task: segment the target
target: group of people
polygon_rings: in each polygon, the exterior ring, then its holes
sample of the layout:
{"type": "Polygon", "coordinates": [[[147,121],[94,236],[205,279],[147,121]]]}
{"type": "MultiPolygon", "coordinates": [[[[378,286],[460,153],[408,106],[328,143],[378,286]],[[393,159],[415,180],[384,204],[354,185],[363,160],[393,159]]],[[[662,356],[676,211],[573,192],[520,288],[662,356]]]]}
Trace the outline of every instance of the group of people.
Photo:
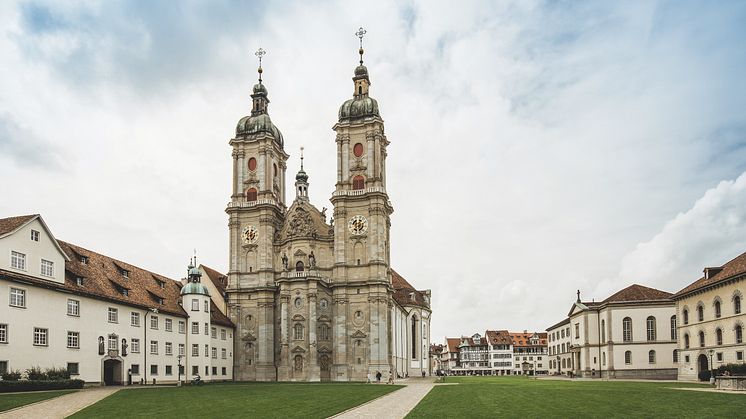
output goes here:
{"type": "MultiPolygon", "coordinates": [[[[382,374],[380,371],[376,371],[375,378],[375,382],[378,384],[382,383],[381,382],[382,374]]],[[[389,376],[387,384],[393,384],[394,382],[394,378],[393,374],[390,369],[389,374],[389,376]]],[[[373,381],[373,374],[369,372],[367,375],[367,383],[372,383],[373,381]]]]}

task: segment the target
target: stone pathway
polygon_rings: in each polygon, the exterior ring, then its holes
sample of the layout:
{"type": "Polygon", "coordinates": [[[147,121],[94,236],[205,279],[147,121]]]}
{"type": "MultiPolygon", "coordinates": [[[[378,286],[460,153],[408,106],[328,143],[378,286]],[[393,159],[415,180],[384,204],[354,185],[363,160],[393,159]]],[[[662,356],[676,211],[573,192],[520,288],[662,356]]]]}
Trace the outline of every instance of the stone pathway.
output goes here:
{"type": "Polygon", "coordinates": [[[405,387],[334,416],[332,418],[348,419],[361,418],[403,418],[427,395],[434,385],[434,378],[411,378],[403,380],[398,380],[395,384],[403,384],[405,387]]]}
{"type": "Polygon", "coordinates": [[[62,419],[73,414],[90,405],[97,402],[121,389],[121,387],[91,387],[79,391],[17,408],[0,413],[0,419],[12,418],[35,419],[39,418],[52,419],[62,419]]]}

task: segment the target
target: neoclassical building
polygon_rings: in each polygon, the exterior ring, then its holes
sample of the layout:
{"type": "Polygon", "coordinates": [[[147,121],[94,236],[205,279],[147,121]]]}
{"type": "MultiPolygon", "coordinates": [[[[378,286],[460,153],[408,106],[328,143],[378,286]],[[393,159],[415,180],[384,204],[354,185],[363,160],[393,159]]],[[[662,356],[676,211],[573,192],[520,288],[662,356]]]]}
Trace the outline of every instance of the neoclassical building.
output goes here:
{"type": "Polygon", "coordinates": [[[705,372],[705,379],[707,371],[729,363],[743,363],[746,346],[744,342],[744,327],[746,323],[746,314],[742,308],[744,290],[746,290],[746,252],[719,267],[706,267],[702,277],[673,295],[679,320],[678,325],[678,340],[679,360],[678,379],[683,380],[697,380],[700,373],[705,372]]]}
{"type": "Polygon", "coordinates": [[[573,370],[573,356],[570,348],[571,344],[570,323],[570,319],[567,318],[546,329],[548,337],[549,374],[554,375],[571,375],[573,370]]]}
{"type": "Polygon", "coordinates": [[[300,170],[295,177],[293,199],[287,200],[286,185],[287,155],[283,135],[270,119],[268,91],[263,81],[260,60],[259,81],[253,88],[250,114],[240,119],[232,140],[233,172],[232,195],[226,210],[229,218],[230,261],[226,291],[230,317],[236,325],[235,370],[237,380],[282,381],[364,381],[369,373],[417,375],[429,369],[430,291],[418,291],[390,267],[390,229],[393,210],[387,191],[386,160],[388,142],[377,101],[369,95],[371,82],[360,47],[360,64],[354,69],[353,96],[342,104],[333,128],[336,133],[336,186],[331,198],[333,216],[311,204],[309,175],[304,170],[301,148],[300,170]]]}

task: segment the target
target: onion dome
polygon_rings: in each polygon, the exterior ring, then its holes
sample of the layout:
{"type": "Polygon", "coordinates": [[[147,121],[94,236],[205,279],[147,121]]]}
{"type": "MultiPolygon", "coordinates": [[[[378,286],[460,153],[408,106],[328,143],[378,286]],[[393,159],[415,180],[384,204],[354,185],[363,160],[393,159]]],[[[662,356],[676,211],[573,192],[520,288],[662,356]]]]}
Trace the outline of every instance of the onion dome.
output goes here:
{"type": "Polygon", "coordinates": [[[188,276],[187,283],[182,288],[179,295],[204,295],[209,297],[209,292],[207,288],[200,281],[202,276],[201,272],[194,264],[191,259],[188,268],[188,276]]]}
{"type": "Polygon", "coordinates": [[[282,149],[284,145],[284,140],[282,135],[278,128],[273,124],[268,114],[267,108],[270,102],[268,98],[268,91],[262,80],[262,76],[263,70],[261,66],[261,58],[267,52],[260,48],[256,54],[259,58],[259,65],[258,72],[259,76],[258,83],[253,86],[251,115],[241,118],[236,127],[236,137],[249,140],[262,135],[269,135],[282,149]]]}
{"type": "Polygon", "coordinates": [[[338,115],[339,121],[356,119],[368,117],[380,117],[377,101],[369,96],[369,88],[371,84],[367,67],[363,63],[363,57],[364,51],[362,47],[362,38],[366,31],[361,27],[356,34],[360,39],[361,44],[358,52],[360,55],[359,65],[355,68],[353,80],[355,88],[353,98],[345,101],[339,109],[338,115]]]}
{"type": "Polygon", "coordinates": [[[306,172],[305,172],[302,167],[297,174],[296,176],[296,180],[302,182],[307,182],[308,180],[308,176],[306,172]]]}

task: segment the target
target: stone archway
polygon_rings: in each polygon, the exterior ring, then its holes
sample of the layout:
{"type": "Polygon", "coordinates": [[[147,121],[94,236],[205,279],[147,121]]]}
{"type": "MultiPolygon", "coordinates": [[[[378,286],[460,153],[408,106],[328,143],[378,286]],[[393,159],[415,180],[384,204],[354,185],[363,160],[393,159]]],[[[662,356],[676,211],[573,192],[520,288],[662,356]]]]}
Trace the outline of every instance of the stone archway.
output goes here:
{"type": "Polygon", "coordinates": [[[697,361],[698,369],[698,376],[701,381],[708,381],[701,378],[704,376],[701,374],[704,372],[709,372],[709,365],[707,357],[705,354],[700,354],[697,361]]]}
{"type": "Polygon", "coordinates": [[[102,381],[104,385],[108,386],[115,385],[122,385],[123,383],[122,376],[123,364],[121,359],[115,358],[109,358],[103,360],[103,377],[102,381]]]}

